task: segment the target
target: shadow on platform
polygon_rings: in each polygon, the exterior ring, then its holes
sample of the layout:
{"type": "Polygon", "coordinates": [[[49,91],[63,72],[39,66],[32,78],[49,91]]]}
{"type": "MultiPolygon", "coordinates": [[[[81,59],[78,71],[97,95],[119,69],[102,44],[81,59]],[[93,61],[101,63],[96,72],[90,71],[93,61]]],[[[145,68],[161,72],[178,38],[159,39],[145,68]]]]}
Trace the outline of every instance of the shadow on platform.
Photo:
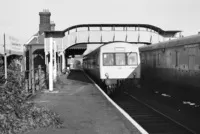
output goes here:
{"type": "Polygon", "coordinates": [[[86,77],[88,76],[85,76],[84,72],[80,70],[71,70],[71,71],[67,77],[67,79],[72,80],[83,82],[88,83],[93,83],[86,77]]]}

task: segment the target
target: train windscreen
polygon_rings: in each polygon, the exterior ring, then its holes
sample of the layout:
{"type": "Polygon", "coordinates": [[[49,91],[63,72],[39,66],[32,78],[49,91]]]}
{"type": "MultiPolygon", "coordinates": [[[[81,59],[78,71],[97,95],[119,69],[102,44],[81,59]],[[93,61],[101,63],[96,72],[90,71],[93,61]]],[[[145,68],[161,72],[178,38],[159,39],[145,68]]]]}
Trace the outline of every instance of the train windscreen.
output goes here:
{"type": "Polygon", "coordinates": [[[115,55],[116,61],[116,65],[126,65],[126,60],[125,53],[116,53],[115,55]]]}
{"type": "Polygon", "coordinates": [[[129,65],[127,66],[131,65],[130,66],[134,65],[138,65],[137,54],[138,53],[132,52],[130,53],[104,53],[103,56],[103,65],[106,66],[122,66],[129,65]]]}
{"type": "Polygon", "coordinates": [[[137,65],[138,64],[137,61],[137,53],[131,53],[129,54],[128,52],[127,57],[127,64],[130,65],[137,65]]]}
{"type": "Polygon", "coordinates": [[[103,65],[106,66],[110,66],[114,65],[114,54],[112,53],[106,53],[108,54],[103,54],[103,65]]]}

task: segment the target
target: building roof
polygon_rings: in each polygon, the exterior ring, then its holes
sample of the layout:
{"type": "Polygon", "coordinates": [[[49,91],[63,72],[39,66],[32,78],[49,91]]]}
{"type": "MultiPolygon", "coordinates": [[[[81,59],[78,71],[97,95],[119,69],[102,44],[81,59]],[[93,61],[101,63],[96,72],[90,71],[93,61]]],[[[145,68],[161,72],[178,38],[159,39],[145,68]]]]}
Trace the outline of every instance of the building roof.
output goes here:
{"type": "Polygon", "coordinates": [[[37,33],[33,35],[26,43],[26,45],[40,44],[44,44],[44,34],[41,34],[37,33]]]}

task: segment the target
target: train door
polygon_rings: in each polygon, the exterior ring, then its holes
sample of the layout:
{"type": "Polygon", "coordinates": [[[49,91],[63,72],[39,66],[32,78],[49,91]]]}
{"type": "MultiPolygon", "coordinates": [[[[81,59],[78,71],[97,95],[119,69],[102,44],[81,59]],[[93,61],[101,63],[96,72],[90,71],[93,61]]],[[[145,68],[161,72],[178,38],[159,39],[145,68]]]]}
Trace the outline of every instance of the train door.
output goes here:
{"type": "Polygon", "coordinates": [[[176,50],[175,53],[175,71],[174,69],[175,73],[174,71],[175,75],[175,78],[178,79],[179,77],[179,71],[178,73],[179,65],[179,51],[176,50]]]}
{"type": "Polygon", "coordinates": [[[194,70],[195,60],[195,56],[193,55],[189,55],[189,70],[194,70]]]}
{"type": "Polygon", "coordinates": [[[189,69],[190,70],[194,70],[195,66],[195,52],[197,48],[193,47],[191,48],[189,48],[189,67],[188,65],[189,69]]]}
{"type": "Polygon", "coordinates": [[[156,78],[157,76],[156,62],[156,53],[154,52],[152,56],[153,60],[153,70],[152,68],[153,71],[151,75],[152,77],[156,78]]]}

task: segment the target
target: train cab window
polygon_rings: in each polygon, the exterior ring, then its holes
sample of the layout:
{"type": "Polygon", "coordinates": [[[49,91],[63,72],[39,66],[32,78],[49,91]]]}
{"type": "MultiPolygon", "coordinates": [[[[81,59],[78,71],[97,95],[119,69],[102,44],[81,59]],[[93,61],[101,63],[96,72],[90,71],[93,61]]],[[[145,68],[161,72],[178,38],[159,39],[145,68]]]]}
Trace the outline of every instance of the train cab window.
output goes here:
{"type": "Polygon", "coordinates": [[[138,64],[137,61],[137,53],[127,53],[127,64],[130,65],[137,65],[138,64]]]}
{"type": "Polygon", "coordinates": [[[106,66],[110,66],[114,65],[114,54],[112,53],[109,54],[108,52],[107,54],[103,54],[103,65],[106,66]]]}
{"type": "Polygon", "coordinates": [[[115,55],[116,61],[116,65],[125,65],[126,64],[126,60],[125,53],[116,53],[115,55]]]}

